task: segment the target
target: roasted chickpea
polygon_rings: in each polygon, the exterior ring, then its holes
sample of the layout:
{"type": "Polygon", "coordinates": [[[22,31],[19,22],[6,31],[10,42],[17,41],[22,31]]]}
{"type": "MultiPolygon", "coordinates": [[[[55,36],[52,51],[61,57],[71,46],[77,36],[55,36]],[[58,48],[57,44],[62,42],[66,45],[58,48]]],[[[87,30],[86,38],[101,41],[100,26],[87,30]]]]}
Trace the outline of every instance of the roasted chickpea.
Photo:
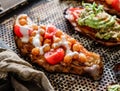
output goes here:
{"type": "Polygon", "coordinates": [[[38,30],[38,26],[34,24],[35,25],[32,25],[33,30],[38,30]]]}
{"type": "Polygon", "coordinates": [[[60,48],[58,47],[60,46],[55,46],[54,42],[51,47],[54,49],[60,48]]]}
{"type": "Polygon", "coordinates": [[[60,41],[61,39],[56,37],[54,40],[54,43],[56,43],[60,41]]]}
{"type": "Polygon", "coordinates": [[[72,48],[73,48],[73,51],[75,51],[79,52],[81,48],[80,44],[76,43],[77,44],[74,44],[72,48]]]}
{"type": "Polygon", "coordinates": [[[72,57],[70,55],[66,55],[64,58],[64,62],[68,64],[70,64],[72,61],[72,57]]]}
{"type": "Polygon", "coordinates": [[[87,61],[87,59],[86,55],[85,55],[81,53],[79,55],[79,61],[83,63],[87,61]]]}
{"type": "Polygon", "coordinates": [[[61,37],[62,33],[63,35],[62,31],[58,30],[57,29],[55,36],[57,37],[61,37]]]}
{"type": "Polygon", "coordinates": [[[46,26],[44,25],[40,25],[40,28],[44,29],[45,30],[46,30],[46,26]]]}
{"type": "Polygon", "coordinates": [[[111,5],[113,1],[114,0],[105,0],[107,4],[111,5]]]}
{"type": "Polygon", "coordinates": [[[27,21],[24,19],[20,19],[19,21],[20,25],[25,26],[23,25],[27,25],[27,21]]]}
{"type": "Polygon", "coordinates": [[[31,36],[35,36],[36,34],[36,32],[34,30],[31,34],[31,36]]]}
{"type": "Polygon", "coordinates": [[[51,39],[45,39],[44,42],[44,44],[47,44],[51,45],[52,41],[51,39]]]}
{"type": "Polygon", "coordinates": [[[75,42],[77,41],[73,38],[67,38],[69,39],[67,40],[73,44],[77,43],[75,42]]]}
{"type": "Polygon", "coordinates": [[[45,34],[45,30],[43,29],[41,29],[40,35],[44,36],[43,35],[45,34]]]}
{"type": "Polygon", "coordinates": [[[47,47],[44,47],[43,51],[44,49],[44,52],[46,52],[50,51],[50,46],[45,46],[47,47]]]}
{"type": "Polygon", "coordinates": [[[33,48],[32,50],[32,54],[35,55],[39,55],[40,53],[39,48],[35,47],[37,48],[33,48]]]}
{"type": "Polygon", "coordinates": [[[75,60],[79,59],[79,54],[75,54],[73,57],[73,59],[77,59],[75,60]]]}
{"type": "Polygon", "coordinates": [[[27,19],[27,15],[24,15],[20,17],[19,20],[22,19],[28,20],[27,19]]]}

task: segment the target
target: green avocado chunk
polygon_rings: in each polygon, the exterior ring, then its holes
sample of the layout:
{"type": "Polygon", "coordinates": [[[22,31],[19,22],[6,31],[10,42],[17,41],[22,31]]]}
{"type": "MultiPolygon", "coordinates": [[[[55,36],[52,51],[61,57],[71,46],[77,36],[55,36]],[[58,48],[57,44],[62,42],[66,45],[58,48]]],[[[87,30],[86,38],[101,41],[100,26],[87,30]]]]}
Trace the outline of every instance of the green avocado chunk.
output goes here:
{"type": "MultiPolygon", "coordinates": [[[[98,17],[94,17],[88,16],[88,18],[83,21],[83,19],[79,18],[78,20],[78,24],[81,25],[81,22],[84,22],[84,25],[88,26],[92,28],[97,29],[105,28],[109,26],[110,26],[115,23],[115,17],[111,17],[109,14],[107,18],[106,19],[103,15],[102,18],[98,17]],[[99,20],[99,18],[100,18],[100,19],[99,20]]],[[[99,14],[99,13],[98,12],[98,14],[99,14]]]]}

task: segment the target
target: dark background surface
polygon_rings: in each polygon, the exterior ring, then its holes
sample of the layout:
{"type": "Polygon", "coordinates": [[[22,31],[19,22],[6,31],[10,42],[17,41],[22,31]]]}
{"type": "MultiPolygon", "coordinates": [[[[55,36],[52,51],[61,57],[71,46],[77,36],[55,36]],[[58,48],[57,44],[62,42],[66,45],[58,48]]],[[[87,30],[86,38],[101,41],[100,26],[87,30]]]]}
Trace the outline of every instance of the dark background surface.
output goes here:
{"type": "Polygon", "coordinates": [[[4,16],[5,14],[16,9],[17,8],[26,4],[27,2],[27,0],[0,0],[0,17],[4,16]]]}

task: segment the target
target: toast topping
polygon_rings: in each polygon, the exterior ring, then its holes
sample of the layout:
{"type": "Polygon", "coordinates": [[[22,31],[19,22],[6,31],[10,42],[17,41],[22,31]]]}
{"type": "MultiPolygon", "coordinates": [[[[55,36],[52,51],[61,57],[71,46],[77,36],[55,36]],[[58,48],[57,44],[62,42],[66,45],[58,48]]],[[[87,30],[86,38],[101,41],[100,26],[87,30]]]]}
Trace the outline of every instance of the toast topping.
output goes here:
{"type": "Polygon", "coordinates": [[[80,54],[76,51],[73,52],[73,50],[72,52],[68,41],[67,40],[66,36],[60,36],[62,37],[61,41],[57,42],[59,43],[55,43],[54,42],[53,47],[57,48],[55,47],[60,47],[61,46],[65,47],[66,51],[66,55],[68,55],[72,57],[75,55],[79,55],[80,54]]]}
{"type": "MultiPolygon", "coordinates": [[[[58,29],[54,26],[53,25],[43,26],[38,26],[33,23],[32,22],[25,14],[21,15],[17,18],[16,25],[19,26],[15,28],[17,29],[13,31],[17,31],[16,35],[21,38],[21,41],[27,43],[31,42],[30,43],[35,47],[32,50],[32,54],[35,55],[44,55],[46,59],[46,60],[49,64],[53,64],[54,65],[59,63],[63,60],[64,63],[69,64],[74,60],[76,60],[81,63],[91,66],[92,64],[91,65],[90,61],[99,62],[100,56],[99,56],[96,54],[90,53],[81,45],[74,39],[64,33],[58,29]],[[62,55],[62,56],[60,59],[59,56],[62,55]],[[19,29],[19,35],[17,34],[18,32],[19,29]],[[58,57],[54,57],[54,55],[56,56],[58,57]],[[86,60],[89,59],[88,61],[86,60]],[[59,49],[60,47],[61,49],[59,49]],[[59,51],[61,50],[61,52],[59,51]],[[51,55],[48,55],[49,54],[51,55]],[[93,55],[90,55],[91,54],[93,55]]],[[[75,11],[77,12],[72,14],[74,14],[75,17],[75,14],[77,19],[77,14],[81,12],[78,11],[78,8],[77,8],[74,10],[71,9],[71,11],[75,11]]]]}
{"type": "Polygon", "coordinates": [[[80,13],[80,17],[78,19],[78,24],[82,26],[88,26],[95,29],[97,31],[94,31],[98,33],[96,33],[96,37],[97,37],[101,39],[109,40],[111,38],[115,38],[115,39],[120,36],[117,35],[120,35],[119,28],[120,30],[120,26],[116,20],[116,16],[112,16],[108,14],[104,11],[102,6],[101,5],[97,6],[97,4],[93,3],[92,5],[90,4],[84,4],[82,5],[86,8],[80,13]]]}
{"type": "Polygon", "coordinates": [[[120,40],[120,25],[118,21],[117,20],[116,16],[112,16],[107,13],[103,10],[103,6],[102,5],[98,5],[94,3],[92,4],[86,3],[81,4],[83,5],[83,8],[79,7],[79,9],[77,8],[70,8],[66,11],[66,15],[64,16],[76,27],[75,29],[79,31],[80,31],[80,30],[77,25],[85,27],[85,26],[89,27],[93,29],[94,30],[90,32],[95,32],[95,37],[100,38],[98,39],[109,40],[111,39],[116,40],[120,40]]]}
{"type": "Polygon", "coordinates": [[[91,60],[92,62],[93,60],[96,64],[98,63],[99,65],[99,62],[100,56],[99,56],[96,54],[90,53],[86,50],[85,49],[83,46],[78,43],[75,39],[71,38],[67,35],[62,32],[59,31],[61,30],[54,28],[56,27],[52,28],[53,26],[48,26],[52,29],[56,29],[56,30],[51,32],[49,33],[54,35],[52,37],[49,37],[45,38],[46,31],[47,32],[49,31],[45,30],[48,29],[46,25],[46,28],[43,30],[44,29],[40,28],[36,31],[33,31],[31,36],[32,38],[32,44],[36,47],[32,49],[34,50],[32,51],[33,55],[37,54],[38,55],[44,55],[46,57],[46,61],[51,64],[54,65],[60,63],[61,59],[59,61],[58,59],[61,53],[62,52],[58,52],[56,51],[60,48],[62,48],[62,51],[63,49],[65,56],[64,54],[64,57],[62,53],[63,61],[63,62],[69,65],[73,60],[77,60],[77,61],[86,65],[92,66],[91,65],[93,64],[89,64],[91,60]],[[55,54],[58,57],[54,57],[55,54]],[[55,31],[57,32],[54,34],[52,32],[56,32],[55,31]],[[44,39],[41,39],[41,37],[43,38],[44,36],[44,39]],[[43,32],[44,31],[44,34],[40,32],[43,32]],[[49,58],[50,57],[51,60],[49,60],[49,58]],[[49,57],[46,56],[48,56],[48,55],[49,54],[49,57]],[[89,59],[88,61],[86,60],[89,59]],[[60,33],[60,37],[59,35],[60,33]],[[50,55],[51,53],[51,57],[50,55]]]}
{"type": "Polygon", "coordinates": [[[63,60],[64,56],[64,50],[61,48],[57,48],[59,49],[52,50],[46,53],[45,53],[44,57],[45,56],[46,61],[50,64],[54,65],[61,62],[63,60]]]}
{"type": "MultiPolygon", "coordinates": [[[[66,51],[65,52],[66,56],[64,58],[64,62],[66,63],[70,63],[73,61],[71,60],[76,60],[82,63],[86,63],[85,64],[89,63],[89,60],[90,61],[94,61],[93,60],[99,63],[99,59],[98,61],[99,57],[99,56],[95,54],[91,55],[91,57],[89,57],[90,55],[88,54],[91,54],[87,51],[81,46],[80,45],[80,44],[76,42],[72,42],[75,43],[70,45],[68,40],[66,40],[70,38],[69,37],[67,38],[66,36],[62,35],[61,38],[61,40],[56,43],[53,43],[53,48],[57,48],[61,47],[65,48],[66,51]],[[88,63],[86,60],[89,59],[88,63]]],[[[54,37],[54,41],[56,39],[55,35],[54,37]]]]}
{"type": "Polygon", "coordinates": [[[43,43],[43,33],[46,31],[40,28],[39,27],[37,31],[34,31],[35,35],[34,35],[32,40],[32,44],[39,49],[39,54],[42,55],[43,55],[45,51],[45,48],[51,49],[48,47],[50,47],[49,44],[45,44],[43,45],[42,41],[43,43]]]}

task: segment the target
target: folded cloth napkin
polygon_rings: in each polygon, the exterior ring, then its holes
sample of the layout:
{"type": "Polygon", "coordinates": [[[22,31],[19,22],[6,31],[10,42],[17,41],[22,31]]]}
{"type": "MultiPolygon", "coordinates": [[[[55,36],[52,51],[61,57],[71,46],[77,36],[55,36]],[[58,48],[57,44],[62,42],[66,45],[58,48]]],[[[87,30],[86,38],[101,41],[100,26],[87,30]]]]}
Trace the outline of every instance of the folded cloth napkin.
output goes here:
{"type": "MultiPolygon", "coordinates": [[[[1,44],[0,42],[0,47],[1,45],[0,50],[0,72],[7,73],[12,73],[18,76],[18,77],[22,82],[16,80],[15,77],[11,77],[12,84],[14,89],[16,90],[14,91],[37,91],[37,90],[33,90],[35,89],[31,90],[27,88],[29,87],[25,86],[25,82],[27,85],[30,84],[32,86],[31,84],[35,85],[34,82],[35,82],[38,87],[40,87],[41,90],[39,90],[40,91],[42,90],[43,91],[54,91],[54,90],[49,81],[43,72],[33,69],[31,64],[30,64],[22,59],[15,53],[11,50],[5,47],[4,49],[3,47],[3,43],[1,44]],[[31,81],[33,82],[30,82],[31,81]]],[[[12,76],[11,74],[10,76],[12,76]]]]}

